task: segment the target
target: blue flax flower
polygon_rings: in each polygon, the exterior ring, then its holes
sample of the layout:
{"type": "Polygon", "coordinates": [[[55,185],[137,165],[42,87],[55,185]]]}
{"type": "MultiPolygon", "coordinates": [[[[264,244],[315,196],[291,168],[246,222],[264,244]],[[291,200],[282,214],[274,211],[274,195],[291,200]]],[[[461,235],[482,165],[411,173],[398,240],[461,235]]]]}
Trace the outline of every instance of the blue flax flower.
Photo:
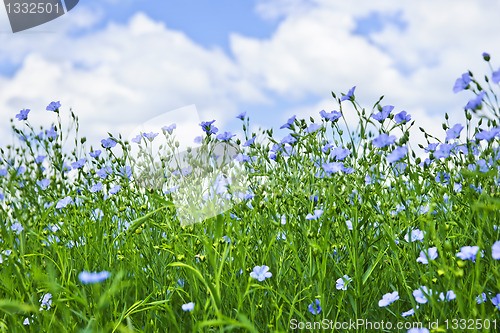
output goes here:
{"type": "Polygon", "coordinates": [[[306,132],[309,133],[313,133],[320,129],[321,127],[321,125],[315,123],[311,123],[306,129],[306,132]]]}
{"type": "Polygon", "coordinates": [[[497,136],[500,132],[500,128],[494,128],[490,130],[489,131],[485,130],[477,133],[475,136],[476,139],[481,140],[485,140],[490,141],[497,136]]]}
{"type": "Polygon", "coordinates": [[[175,123],[168,126],[163,126],[162,129],[163,130],[169,133],[170,134],[172,134],[173,130],[176,129],[176,124],[175,123]]]}
{"type": "Polygon", "coordinates": [[[144,133],[142,134],[144,138],[148,139],[151,143],[159,134],[159,133],[150,132],[148,133],[144,133]]]}
{"type": "Polygon", "coordinates": [[[456,298],[456,295],[453,290],[449,290],[446,294],[446,296],[442,291],[439,295],[439,300],[444,301],[448,301],[452,300],[456,298]]]}
{"type": "Polygon", "coordinates": [[[428,329],[424,327],[415,327],[410,329],[406,332],[409,333],[428,333],[430,332],[429,329],[428,329]]]}
{"type": "Polygon", "coordinates": [[[37,185],[39,185],[42,190],[46,190],[50,184],[50,180],[48,179],[43,179],[39,181],[37,181],[37,185]]]}
{"type": "Polygon", "coordinates": [[[77,161],[72,163],[72,168],[74,169],[78,169],[82,167],[83,167],[86,162],[86,160],[87,159],[83,158],[78,160],[77,161]]]}
{"type": "Polygon", "coordinates": [[[427,297],[431,295],[432,294],[432,290],[427,288],[426,286],[421,286],[420,288],[413,291],[413,295],[417,303],[424,304],[428,302],[428,301],[427,297]]]}
{"type": "Polygon", "coordinates": [[[218,135],[217,136],[216,138],[222,141],[229,141],[233,136],[234,138],[235,134],[231,134],[231,132],[227,132],[227,131],[223,133],[218,135]]]}
{"type": "Polygon", "coordinates": [[[112,195],[113,195],[119,192],[121,188],[121,186],[120,185],[116,185],[108,192],[112,195]]]}
{"type": "Polygon", "coordinates": [[[323,215],[323,210],[319,209],[315,210],[314,209],[314,214],[307,214],[306,219],[309,220],[316,220],[321,217],[322,213],[323,215]]]}
{"type": "Polygon", "coordinates": [[[493,259],[498,260],[500,260],[500,241],[497,241],[493,244],[492,249],[492,255],[493,259]]]}
{"type": "Polygon", "coordinates": [[[396,141],[397,137],[393,135],[389,136],[388,134],[384,133],[383,133],[379,135],[379,136],[372,140],[372,144],[378,148],[382,148],[392,144],[396,141]]]}
{"type": "Polygon", "coordinates": [[[404,317],[410,316],[415,314],[415,310],[413,308],[409,310],[405,312],[404,312],[401,314],[403,318],[404,317]]]}
{"type": "Polygon", "coordinates": [[[93,284],[102,282],[110,277],[111,274],[107,271],[97,272],[91,272],[83,271],[79,274],[78,279],[84,284],[93,284]]]}
{"type": "Polygon", "coordinates": [[[264,281],[267,278],[273,277],[271,272],[269,272],[269,267],[265,265],[262,266],[255,266],[253,270],[250,274],[251,277],[258,280],[260,282],[264,281]]]}
{"type": "Polygon", "coordinates": [[[462,131],[464,127],[460,124],[455,124],[452,128],[448,129],[445,140],[448,141],[452,139],[455,139],[459,137],[461,132],[462,131]]]}
{"type": "Polygon", "coordinates": [[[327,120],[332,121],[332,122],[335,121],[341,117],[341,112],[335,111],[335,110],[328,113],[324,110],[323,110],[319,112],[320,115],[327,120]]]}
{"type": "Polygon", "coordinates": [[[472,99],[466,104],[465,109],[475,109],[479,108],[482,104],[482,103],[485,93],[484,91],[481,91],[476,97],[472,99]]]}
{"type": "Polygon", "coordinates": [[[420,262],[423,264],[428,264],[429,262],[429,260],[435,260],[438,256],[438,254],[437,247],[432,247],[425,251],[421,251],[420,253],[420,257],[415,261],[420,262]]]}
{"type": "Polygon", "coordinates": [[[493,72],[492,75],[491,81],[495,84],[496,84],[500,83],[500,67],[498,70],[493,72]]]}
{"type": "Polygon", "coordinates": [[[337,279],[336,284],[336,289],[339,290],[347,290],[347,286],[352,279],[347,275],[345,275],[341,278],[337,279]]]}
{"type": "Polygon", "coordinates": [[[390,164],[391,163],[397,162],[406,156],[407,152],[407,147],[405,146],[401,146],[403,147],[398,147],[394,149],[391,153],[387,155],[387,160],[390,164]]]}
{"type": "Polygon", "coordinates": [[[74,202],[72,198],[68,196],[60,200],[59,201],[56,206],[55,208],[57,209],[61,209],[66,207],[68,205],[74,202]]]}
{"type": "Polygon", "coordinates": [[[280,127],[280,129],[288,128],[288,129],[292,126],[295,121],[296,117],[294,114],[292,117],[288,119],[288,120],[285,124],[280,127]]]}
{"type": "Polygon", "coordinates": [[[292,144],[298,140],[290,134],[288,135],[281,140],[281,143],[284,144],[292,144]]]}
{"type": "Polygon", "coordinates": [[[331,152],[331,156],[334,157],[335,157],[335,159],[340,161],[345,159],[347,156],[351,154],[351,152],[349,149],[345,148],[335,147],[331,152]]]}
{"type": "Polygon", "coordinates": [[[105,139],[101,140],[101,143],[104,148],[111,148],[115,147],[117,143],[114,139],[110,138],[105,139]]]}
{"type": "Polygon", "coordinates": [[[209,135],[214,134],[218,132],[218,128],[212,125],[215,121],[216,120],[211,120],[213,121],[209,121],[200,123],[200,127],[201,126],[203,131],[207,133],[209,135]]]}
{"type": "Polygon", "coordinates": [[[399,299],[398,291],[394,291],[393,293],[386,293],[383,297],[378,303],[379,307],[384,307],[389,305],[399,299]]]}
{"type": "Polygon", "coordinates": [[[469,73],[464,73],[463,75],[456,80],[453,88],[453,92],[456,93],[457,93],[467,88],[467,87],[471,81],[471,77],[470,77],[469,73]]]}
{"type": "Polygon", "coordinates": [[[349,100],[353,99],[354,95],[354,91],[356,87],[357,86],[355,86],[351,88],[345,96],[344,94],[341,98],[341,101],[349,100]]]}
{"type": "Polygon", "coordinates": [[[100,156],[101,152],[101,150],[95,150],[97,151],[93,151],[88,154],[93,158],[98,158],[100,156]]]}
{"type": "Polygon", "coordinates": [[[418,229],[414,229],[410,231],[412,232],[407,233],[404,238],[406,242],[412,242],[419,241],[423,241],[424,237],[424,232],[418,229]]]}
{"type": "Polygon", "coordinates": [[[46,108],[47,111],[58,111],[61,106],[61,105],[60,101],[54,102],[54,101],[50,103],[46,108]]]}
{"type": "Polygon", "coordinates": [[[52,294],[50,293],[46,293],[40,300],[40,307],[39,311],[45,310],[49,310],[51,306],[52,302],[52,294]]]}
{"type": "Polygon", "coordinates": [[[394,119],[398,124],[408,122],[411,120],[411,115],[409,114],[405,111],[402,111],[397,114],[396,114],[394,119]]]}
{"type": "Polygon", "coordinates": [[[315,301],[316,304],[313,303],[308,306],[308,310],[313,314],[316,315],[320,313],[322,309],[321,310],[320,302],[317,298],[315,301]]]}
{"type": "Polygon", "coordinates": [[[195,303],[194,302],[190,302],[182,305],[182,310],[186,312],[190,312],[194,310],[195,303]]]}
{"type": "Polygon", "coordinates": [[[442,158],[446,158],[449,157],[450,154],[455,145],[451,144],[447,144],[445,143],[438,146],[440,147],[434,152],[434,157],[438,159],[442,158]]]}
{"type": "Polygon", "coordinates": [[[95,184],[91,187],[89,191],[92,193],[95,193],[101,191],[103,187],[103,185],[100,181],[99,183],[95,184]]]}
{"type": "Polygon", "coordinates": [[[496,296],[491,299],[491,301],[495,307],[499,310],[500,310],[500,294],[497,294],[496,296]]]}
{"type": "Polygon", "coordinates": [[[380,122],[384,121],[387,118],[394,108],[395,107],[391,105],[387,105],[383,107],[382,106],[382,111],[378,112],[380,113],[374,114],[373,113],[372,118],[379,121],[380,122]]]}
{"type": "Polygon", "coordinates": [[[236,116],[237,119],[244,120],[245,116],[246,116],[246,112],[244,112],[240,113],[240,114],[236,116]]]}
{"type": "Polygon", "coordinates": [[[481,293],[481,294],[477,296],[475,300],[476,300],[477,304],[480,304],[486,301],[487,299],[486,293],[482,292],[484,293],[481,293]]]}
{"type": "Polygon", "coordinates": [[[16,116],[16,117],[19,121],[26,120],[28,117],[28,115],[30,111],[30,109],[22,109],[16,116]]]}
{"type": "Polygon", "coordinates": [[[251,138],[246,141],[242,146],[245,147],[252,146],[250,145],[254,144],[254,142],[256,138],[256,136],[255,136],[251,138]]]}
{"type": "Polygon", "coordinates": [[[460,248],[462,250],[455,255],[463,260],[470,260],[475,261],[476,256],[478,251],[479,251],[479,246],[465,246],[460,248]]]}

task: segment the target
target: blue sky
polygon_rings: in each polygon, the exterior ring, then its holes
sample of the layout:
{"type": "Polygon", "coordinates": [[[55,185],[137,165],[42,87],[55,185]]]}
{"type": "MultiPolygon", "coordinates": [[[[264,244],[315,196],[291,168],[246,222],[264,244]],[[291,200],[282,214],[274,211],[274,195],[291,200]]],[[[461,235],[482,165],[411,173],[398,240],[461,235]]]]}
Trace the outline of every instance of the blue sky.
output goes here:
{"type": "MultiPolygon", "coordinates": [[[[451,91],[455,78],[469,68],[481,75],[489,70],[481,59],[481,53],[486,50],[494,56],[500,53],[500,42],[496,34],[500,25],[494,14],[500,5],[483,0],[472,2],[466,0],[408,3],[394,0],[349,2],[332,0],[158,1],[118,0],[83,0],[69,13],[44,25],[16,34],[10,33],[6,13],[0,9],[0,111],[3,119],[12,118],[21,108],[31,108],[30,121],[47,126],[44,108],[51,100],[60,100],[64,107],[73,109],[79,115],[82,131],[93,143],[109,133],[127,133],[139,124],[170,110],[195,103],[202,120],[216,119],[221,130],[242,131],[236,115],[245,110],[250,117],[252,129],[278,127],[294,114],[307,119],[311,116],[318,118],[318,111],[339,109],[330,92],[345,93],[356,84],[356,98],[369,109],[381,95],[385,95],[385,103],[395,105],[396,111],[405,110],[433,134],[440,135],[444,113],[448,112],[454,122],[462,121],[463,106],[472,96],[465,94],[454,95],[451,91]]],[[[0,123],[2,141],[8,132],[9,122],[0,123]]],[[[356,125],[355,117],[348,117],[348,121],[356,125]]]]}

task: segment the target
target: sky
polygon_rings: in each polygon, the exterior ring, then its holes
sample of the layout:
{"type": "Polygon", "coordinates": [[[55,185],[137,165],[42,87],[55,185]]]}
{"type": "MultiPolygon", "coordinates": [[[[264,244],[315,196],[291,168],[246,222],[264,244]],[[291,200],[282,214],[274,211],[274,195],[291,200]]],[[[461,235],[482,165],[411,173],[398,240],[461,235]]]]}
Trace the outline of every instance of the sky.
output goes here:
{"type": "MultiPolygon", "coordinates": [[[[371,1],[301,0],[187,0],[181,1],[83,0],[70,12],[50,22],[22,32],[12,33],[5,8],[0,8],[0,146],[12,142],[10,118],[19,127],[24,126],[13,117],[23,108],[31,109],[29,120],[35,126],[48,127],[56,118],[44,108],[52,101],[61,101],[63,118],[72,109],[80,120],[80,134],[96,145],[109,134],[129,136],[142,124],[161,119],[157,131],[171,120],[168,112],[194,104],[200,121],[215,120],[220,131],[242,132],[241,122],[235,117],[243,111],[250,117],[251,129],[274,128],[277,138],[285,137],[286,131],[277,129],[291,116],[319,119],[319,110],[339,110],[331,91],[339,95],[356,86],[355,99],[368,110],[384,94],[383,104],[395,105],[395,112],[406,110],[416,122],[412,135],[418,136],[420,126],[442,139],[445,135],[441,127],[446,111],[452,123],[464,122],[463,106],[475,95],[467,91],[455,95],[452,90],[456,78],[470,68],[479,78],[491,71],[482,58],[482,52],[490,52],[495,71],[500,65],[500,22],[497,18],[500,3],[487,0],[398,1],[394,0],[371,1]]],[[[358,120],[346,106],[344,113],[350,125],[355,126],[358,120]]]]}

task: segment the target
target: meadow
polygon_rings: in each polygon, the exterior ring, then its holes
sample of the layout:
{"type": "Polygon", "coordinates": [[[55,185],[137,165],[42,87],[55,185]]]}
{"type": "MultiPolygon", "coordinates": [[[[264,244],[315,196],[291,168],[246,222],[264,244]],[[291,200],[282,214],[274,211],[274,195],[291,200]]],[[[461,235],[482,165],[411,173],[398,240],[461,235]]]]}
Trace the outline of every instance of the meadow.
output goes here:
{"type": "MultiPolygon", "coordinates": [[[[339,109],[319,112],[320,121],[291,118],[277,131],[267,130],[251,134],[249,117],[240,113],[245,140],[234,139],[233,134],[217,130],[216,120],[199,124],[204,144],[233,143],[237,150],[233,157],[249,178],[244,193],[220,185],[217,190],[230,204],[226,210],[199,223],[183,223],[174,201],[176,184],[193,170],[176,170],[169,164],[176,156],[175,124],[166,124],[155,133],[141,133],[131,142],[113,134],[101,141],[101,147],[89,147],[78,131],[78,116],[55,100],[44,110],[21,110],[11,121],[17,144],[2,147],[0,155],[0,329],[9,332],[285,332],[289,331],[336,332],[499,332],[500,323],[500,212],[499,88],[500,71],[492,68],[489,54],[482,54],[492,73],[481,81],[468,71],[457,79],[452,91],[475,94],[464,108],[463,123],[450,123],[448,115],[444,115],[442,140],[421,129],[428,144],[412,147],[409,129],[416,125],[410,114],[379,100],[368,110],[357,103],[354,87],[344,94],[331,93],[339,109]],[[157,159],[146,154],[135,156],[131,154],[133,144],[144,152],[162,136],[168,143],[167,152],[157,159]],[[30,112],[45,112],[54,122],[38,130],[29,123],[30,112]],[[145,186],[144,176],[155,173],[158,186],[145,186]],[[60,117],[71,117],[74,126],[65,129],[60,117]],[[347,117],[359,119],[357,128],[349,129],[347,117]]],[[[202,166],[212,166],[208,161],[198,161],[202,166]]]]}

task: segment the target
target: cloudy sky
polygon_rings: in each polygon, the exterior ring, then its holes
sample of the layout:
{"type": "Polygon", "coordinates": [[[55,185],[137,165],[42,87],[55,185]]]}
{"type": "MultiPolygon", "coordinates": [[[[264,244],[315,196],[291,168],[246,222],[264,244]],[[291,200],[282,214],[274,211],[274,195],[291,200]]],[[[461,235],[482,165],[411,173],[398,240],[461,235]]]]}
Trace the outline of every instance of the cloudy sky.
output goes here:
{"type": "Polygon", "coordinates": [[[215,120],[220,130],[242,131],[240,122],[235,116],[246,111],[254,127],[278,128],[293,114],[303,117],[316,116],[320,110],[330,111],[338,108],[330,92],[345,93],[354,85],[357,100],[368,109],[384,94],[384,104],[395,105],[395,111],[406,110],[419,125],[444,138],[441,127],[446,111],[453,122],[463,122],[463,107],[472,96],[471,91],[453,95],[452,88],[456,78],[469,68],[480,77],[490,71],[480,54],[490,52],[495,69],[500,65],[500,19],[500,2],[485,0],[400,1],[394,0],[371,1],[303,0],[185,0],[181,1],[139,0],[83,0],[69,13],[36,28],[13,34],[4,7],[0,8],[0,139],[2,146],[11,141],[9,120],[23,108],[31,108],[30,121],[47,126],[56,118],[44,110],[50,101],[61,101],[63,112],[73,109],[81,121],[80,132],[94,143],[107,136],[107,132],[127,134],[138,125],[174,109],[194,104],[201,120],[215,120]]]}

